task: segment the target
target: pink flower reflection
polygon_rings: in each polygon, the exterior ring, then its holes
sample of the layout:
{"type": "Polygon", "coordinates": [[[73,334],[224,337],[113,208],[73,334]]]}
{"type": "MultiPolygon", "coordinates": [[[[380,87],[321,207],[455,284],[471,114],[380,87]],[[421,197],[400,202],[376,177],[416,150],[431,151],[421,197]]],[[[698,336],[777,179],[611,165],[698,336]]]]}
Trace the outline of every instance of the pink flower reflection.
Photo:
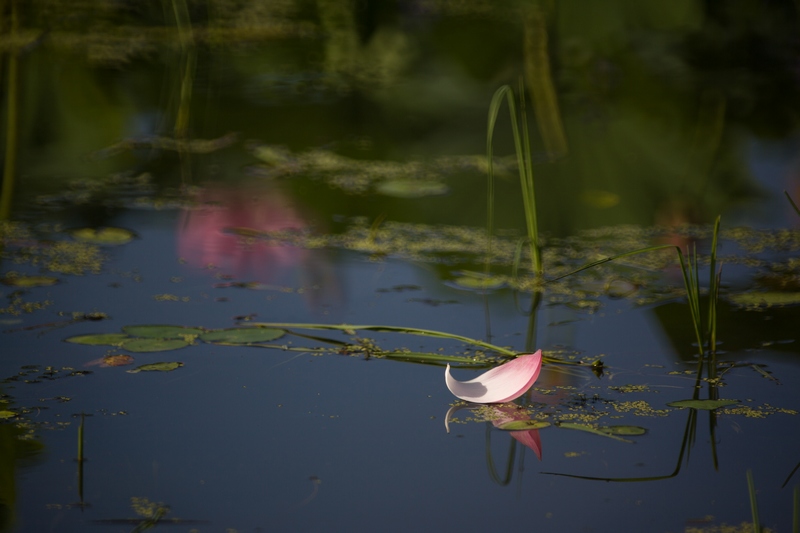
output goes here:
{"type": "MultiPolygon", "coordinates": [[[[510,422],[530,419],[526,410],[515,404],[510,403],[502,405],[495,405],[483,407],[483,409],[489,409],[489,411],[482,413],[491,421],[495,427],[499,427],[510,422]]],[[[514,439],[532,450],[540,461],[542,454],[542,445],[538,429],[524,430],[508,431],[514,439]]],[[[450,407],[445,416],[445,428],[448,434],[450,432],[450,428],[449,424],[453,415],[458,411],[464,409],[473,410],[479,406],[472,405],[458,404],[450,407]]]]}
{"type": "MultiPolygon", "coordinates": [[[[497,417],[492,419],[492,422],[495,427],[499,427],[509,422],[524,420],[529,420],[530,418],[526,410],[512,404],[507,405],[500,405],[492,407],[497,417]]],[[[532,450],[540,461],[542,457],[542,447],[539,430],[535,429],[530,430],[510,431],[511,436],[519,442],[532,450]]]]}
{"type": "Polygon", "coordinates": [[[216,267],[224,273],[240,279],[249,278],[264,282],[273,281],[278,273],[305,262],[309,252],[302,248],[275,242],[257,236],[247,237],[248,232],[303,231],[309,226],[286,195],[275,186],[251,185],[240,186],[213,185],[203,188],[196,196],[196,206],[183,212],[178,230],[178,254],[193,266],[203,268],[216,267]]]}

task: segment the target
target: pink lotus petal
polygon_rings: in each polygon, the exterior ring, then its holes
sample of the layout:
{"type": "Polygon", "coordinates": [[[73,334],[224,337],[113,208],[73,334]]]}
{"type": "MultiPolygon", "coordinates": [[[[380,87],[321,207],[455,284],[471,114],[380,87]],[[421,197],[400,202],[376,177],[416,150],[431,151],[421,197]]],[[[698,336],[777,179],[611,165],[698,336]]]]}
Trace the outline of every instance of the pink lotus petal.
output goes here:
{"type": "Polygon", "coordinates": [[[540,349],[533,354],[524,355],[490,370],[478,377],[468,381],[457,381],[450,375],[450,364],[446,367],[445,378],[447,387],[455,396],[463,400],[476,403],[499,403],[511,401],[519,397],[529,389],[535,381],[540,373],[542,361],[542,353],[540,349]]]}

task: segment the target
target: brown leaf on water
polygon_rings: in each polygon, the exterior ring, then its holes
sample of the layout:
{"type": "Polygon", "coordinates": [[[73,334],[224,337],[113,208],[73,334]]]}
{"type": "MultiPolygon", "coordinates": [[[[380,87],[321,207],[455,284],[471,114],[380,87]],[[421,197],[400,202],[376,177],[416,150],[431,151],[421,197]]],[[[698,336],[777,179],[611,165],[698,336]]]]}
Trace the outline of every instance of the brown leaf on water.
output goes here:
{"type": "Polygon", "coordinates": [[[134,362],[134,358],[129,355],[110,355],[90,361],[86,363],[86,366],[99,366],[103,368],[112,367],[123,366],[131,364],[134,362]]]}
{"type": "Polygon", "coordinates": [[[101,366],[106,367],[110,367],[123,366],[131,364],[134,362],[134,357],[127,355],[111,355],[103,358],[101,366]]]}

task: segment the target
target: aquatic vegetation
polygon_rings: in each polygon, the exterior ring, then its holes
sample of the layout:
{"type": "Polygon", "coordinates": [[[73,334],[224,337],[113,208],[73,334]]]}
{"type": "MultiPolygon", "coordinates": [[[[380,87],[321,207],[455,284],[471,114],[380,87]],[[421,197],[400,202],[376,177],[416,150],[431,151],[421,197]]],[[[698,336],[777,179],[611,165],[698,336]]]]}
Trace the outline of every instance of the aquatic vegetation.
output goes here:
{"type": "Polygon", "coordinates": [[[124,340],[120,346],[122,349],[136,353],[144,353],[169,351],[187,347],[190,343],[182,339],[171,339],[147,338],[135,339],[124,340]]]}
{"type": "Polygon", "coordinates": [[[74,229],[69,231],[70,235],[77,240],[83,242],[100,245],[120,245],[128,243],[136,237],[136,234],[130,230],[124,228],[104,227],[99,228],[82,228],[74,229]]]}
{"type": "Polygon", "coordinates": [[[441,195],[448,192],[448,188],[445,184],[415,179],[399,179],[392,181],[384,181],[378,184],[375,188],[377,193],[398,198],[419,198],[428,196],[441,195]]]}
{"type": "Polygon", "coordinates": [[[704,410],[713,410],[738,404],[739,400],[717,399],[690,399],[686,400],[681,400],[670,402],[667,405],[671,407],[684,408],[688,408],[704,410]]]}
{"type": "Polygon", "coordinates": [[[638,426],[602,426],[587,424],[567,422],[559,422],[555,425],[560,428],[577,430],[590,433],[596,435],[610,438],[621,442],[632,443],[633,441],[623,438],[622,435],[631,436],[640,436],[646,434],[646,429],[638,426]]]}
{"type": "Polygon", "coordinates": [[[275,340],[283,336],[286,332],[281,329],[276,329],[252,327],[243,327],[209,331],[201,334],[198,338],[205,342],[231,345],[267,342],[275,340]]]}
{"type": "Polygon", "coordinates": [[[134,369],[126,371],[129,373],[134,373],[155,371],[160,372],[167,372],[172,371],[185,365],[181,362],[158,362],[154,363],[142,365],[134,369]]]}
{"type": "Polygon", "coordinates": [[[4,285],[23,288],[30,288],[35,287],[50,286],[59,282],[58,278],[51,276],[39,276],[21,275],[15,272],[8,272],[0,281],[4,285]]]}
{"type": "Polygon", "coordinates": [[[86,363],[86,366],[92,366],[96,365],[102,368],[125,366],[133,363],[134,359],[132,356],[123,354],[119,355],[108,355],[101,358],[86,363]]]}
{"type": "Polygon", "coordinates": [[[128,335],[136,337],[156,338],[167,339],[178,339],[191,340],[199,335],[203,334],[204,330],[197,328],[191,328],[183,326],[163,325],[129,325],[122,328],[123,332],[128,335]]]}
{"type": "Polygon", "coordinates": [[[64,339],[67,342],[90,345],[102,345],[119,346],[126,340],[130,338],[128,334],[124,333],[109,333],[107,334],[98,334],[80,335],[71,337],[64,339]]]}
{"type": "MultiPolygon", "coordinates": [[[[403,198],[413,198],[445,194],[449,189],[445,181],[448,176],[466,172],[483,173],[487,167],[484,157],[471,155],[438,157],[430,160],[403,161],[363,160],[347,157],[328,150],[319,148],[305,152],[292,152],[283,147],[256,144],[251,146],[251,151],[262,163],[251,168],[250,172],[255,175],[273,178],[305,177],[321,182],[350,194],[358,195],[372,192],[403,198]]],[[[494,164],[498,173],[507,174],[513,169],[514,161],[509,158],[497,158],[494,164]]]]}
{"type": "Polygon", "coordinates": [[[486,146],[488,170],[487,217],[489,221],[487,232],[491,241],[493,230],[494,195],[494,167],[493,144],[495,124],[504,97],[508,104],[523,200],[523,204],[527,233],[527,243],[530,249],[531,268],[536,276],[542,276],[544,271],[542,260],[542,247],[539,237],[532,160],[525,105],[524,88],[520,88],[520,112],[518,117],[513,89],[507,85],[499,88],[495,93],[490,104],[488,121],[486,146]]]}
{"type": "Polygon", "coordinates": [[[458,381],[451,376],[449,363],[445,371],[445,379],[448,389],[457,397],[463,400],[478,403],[502,403],[511,401],[521,396],[533,385],[540,373],[542,364],[542,353],[540,349],[533,354],[523,355],[494,368],[471,380],[465,381],[458,381]]]}

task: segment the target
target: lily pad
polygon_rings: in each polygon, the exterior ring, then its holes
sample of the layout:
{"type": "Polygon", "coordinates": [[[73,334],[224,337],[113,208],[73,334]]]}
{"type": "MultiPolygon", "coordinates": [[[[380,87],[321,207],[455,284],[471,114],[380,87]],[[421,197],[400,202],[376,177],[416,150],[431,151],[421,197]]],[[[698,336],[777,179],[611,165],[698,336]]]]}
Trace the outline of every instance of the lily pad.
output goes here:
{"type": "Polygon", "coordinates": [[[618,436],[611,432],[608,427],[598,427],[586,424],[573,423],[569,422],[561,422],[556,425],[562,428],[578,430],[614,439],[622,442],[633,443],[633,441],[618,436]]]}
{"type": "Polygon", "coordinates": [[[120,245],[128,243],[136,237],[135,233],[129,230],[123,228],[109,227],[103,227],[99,228],[81,228],[72,230],[68,233],[76,240],[92,244],[105,245],[120,245]]]}
{"type": "Polygon", "coordinates": [[[187,336],[197,336],[203,334],[204,330],[196,328],[191,328],[183,326],[165,325],[136,325],[132,326],[126,326],[122,328],[124,332],[132,336],[150,338],[173,339],[181,339],[187,336]]]}
{"type": "Polygon", "coordinates": [[[0,282],[6,285],[25,288],[54,285],[58,282],[58,278],[51,276],[36,276],[17,275],[13,276],[5,276],[0,282]]]}
{"type": "Polygon", "coordinates": [[[143,365],[131,370],[126,371],[129,373],[136,373],[146,371],[158,371],[165,372],[172,371],[184,365],[182,362],[159,362],[155,363],[143,365]]]}
{"type": "Polygon", "coordinates": [[[16,412],[8,410],[0,410],[0,420],[9,419],[14,417],[18,414],[16,412]]]}
{"type": "Polygon", "coordinates": [[[182,339],[169,339],[147,338],[141,338],[139,339],[131,339],[124,342],[121,346],[126,350],[137,353],[150,352],[168,351],[182,348],[190,344],[182,339]]]}
{"type": "Polygon", "coordinates": [[[617,425],[613,426],[609,426],[604,428],[598,428],[604,430],[614,435],[638,436],[643,435],[647,432],[646,428],[638,426],[628,425],[617,425]]]}
{"type": "Polygon", "coordinates": [[[502,430],[512,431],[536,429],[544,428],[550,426],[550,422],[544,421],[534,420],[518,420],[505,423],[498,426],[497,427],[502,430]]]}
{"type": "Polygon", "coordinates": [[[270,166],[275,166],[284,165],[291,162],[290,153],[285,148],[281,147],[266,145],[258,145],[253,148],[252,152],[254,156],[270,166]]]}
{"type": "Polygon", "coordinates": [[[445,184],[433,181],[408,179],[395,179],[380,182],[375,188],[378,193],[388,196],[400,198],[418,198],[427,196],[440,195],[444,194],[448,192],[448,188],[445,184]]]}
{"type": "Polygon", "coordinates": [[[456,288],[461,288],[473,290],[489,290],[501,288],[507,284],[502,277],[488,275],[480,272],[464,271],[460,271],[458,276],[448,283],[456,288]]]}
{"type": "Polygon", "coordinates": [[[684,400],[681,400],[668,403],[667,405],[671,407],[684,408],[690,408],[704,410],[713,410],[722,407],[739,404],[739,401],[727,399],[718,399],[714,400],[710,399],[688,399],[684,400]]]}
{"type": "Polygon", "coordinates": [[[120,346],[124,342],[130,338],[127,334],[121,333],[112,333],[110,334],[102,334],[82,335],[70,337],[65,340],[66,342],[89,345],[101,345],[120,346]]]}
{"type": "Polygon", "coordinates": [[[239,344],[247,344],[272,341],[281,337],[285,334],[285,331],[280,329],[250,327],[246,328],[234,328],[211,331],[202,334],[199,338],[205,342],[214,343],[239,344]]]}

